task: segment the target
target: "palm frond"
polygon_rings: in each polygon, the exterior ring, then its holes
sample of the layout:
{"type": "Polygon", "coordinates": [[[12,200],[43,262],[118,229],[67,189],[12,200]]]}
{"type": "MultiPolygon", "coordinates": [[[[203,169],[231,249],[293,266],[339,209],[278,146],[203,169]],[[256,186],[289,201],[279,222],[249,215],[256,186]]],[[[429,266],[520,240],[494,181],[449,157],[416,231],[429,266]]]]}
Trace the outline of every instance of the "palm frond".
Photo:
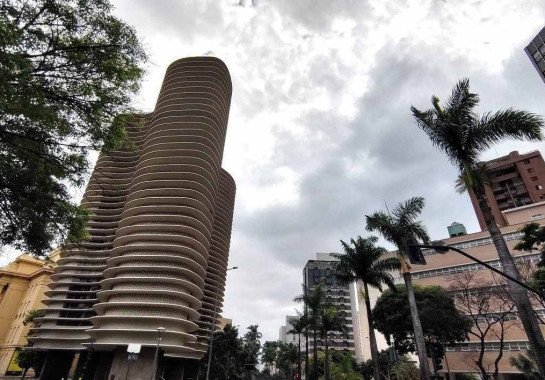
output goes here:
{"type": "Polygon", "coordinates": [[[417,196],[418,197],[413,197],[403,202],[401,202],[393,209],[392,214],[399,220],[400,224],[405,225],[409,224],[413,220],[420,215],[425,205],[425,201],[423,197],[417,196]]]}
{"type": "Polygon", "coordinates": [[[456,165],[465,178],[460,178],[457,184],[457,189],[461,191],[474,181],[478,184],[478,178],[473,178],[470,168],[474,168],[478,162],[480,154],[497,143],[509,139],[540,141],[544,138],[542,130],[545,125],[543,118],[536,114],[521,110],[516,110],[511,108],[493,113],[489,112],[480,117],[474,111],[479,102],[479,95],[470,92],[468,78],[459,81],[453,88],[450,96],[442,108],[437,97],[432,97],[432,108],[423,111],[411,106],[411,111],[418,127],[424,131],[433,145],[446,154],[449,160],[456,165]]]}
{"type": "Polygon", "coordinates": [[[488,175],[486,169],[486,165],[483,163],[478,163],[472,167],[466,166],[464,170],[460,173],[455,183],[455,188],[458,193],[464,193],[470,189],[483,188],[490,183],[488,175]]]}
{"type": "Polygon", "coordinates": [[[509,139],[536,141],[541,141],[543,138],[542,128],[544,127],[544,119],[539,115],[521,110],[510,109],[503,110],[493,113],[487,113],[480,118],[473,131],[473,137],[475,146],[481,151],[488,149],[496,143],[509,139]]]}
{"type": "Polygon", "coordinates": [[[446,108],[448,111],[450,117],[462,121],[468,117],[472,117],[474,114],[474,109],[478,104],[480,100],[478,94],[469,92],[469,78],[465,78],[457,82],[457,83],[453,88],[450,96],[446,103],[446,108]]]}

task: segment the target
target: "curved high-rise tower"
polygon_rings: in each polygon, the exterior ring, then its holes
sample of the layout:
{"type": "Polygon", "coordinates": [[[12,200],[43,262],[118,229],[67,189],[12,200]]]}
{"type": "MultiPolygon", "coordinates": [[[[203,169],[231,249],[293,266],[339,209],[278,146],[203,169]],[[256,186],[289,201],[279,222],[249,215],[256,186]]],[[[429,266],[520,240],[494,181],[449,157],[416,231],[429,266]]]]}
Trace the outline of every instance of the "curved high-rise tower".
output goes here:
{"type": "MultiPolygon", "coordinates": [[[[231,83],[227,67],[219,59],[208,57],[180,59],[169,66],[153,113],[140,117],[129,129],[129,143],[125,149],[101,155],[86,191],[83,204],[90,210],[89,240],[67,250],[53,279],[45,313],[31,341],[37,349],[64,350],[83,350],[91,346],[111,362],[110,375],[128,370],[127,347],[130,343],[141,348],[140,361],[148,360],[158,341],[158,328],[162,328],[160,348],[166,358],[200,359],[206,351],[215,311],[221,308],[225,283],[235,191],[235,182],[221,167],[231,95],[231,83]]],[[[145,370],[141,369],[130,378],[146,377],[145,370]]]]}

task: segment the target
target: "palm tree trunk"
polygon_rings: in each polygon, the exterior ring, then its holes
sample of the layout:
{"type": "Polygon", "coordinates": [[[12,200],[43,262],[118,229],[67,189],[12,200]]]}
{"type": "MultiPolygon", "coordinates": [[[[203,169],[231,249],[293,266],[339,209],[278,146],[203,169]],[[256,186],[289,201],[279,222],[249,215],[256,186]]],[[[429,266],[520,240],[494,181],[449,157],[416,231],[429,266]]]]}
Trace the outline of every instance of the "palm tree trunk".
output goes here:
{"type": "Polygon", "coordinates": [[[369,329],[369,337],[370,343],[371,355],[373,366],[373,374],[375,380],[380,380],[380,375],[379,358],[377,345],[371,308],[367,283],[363,281],[365,304],[367,313],[367,317],[369,329]]]}
{"type": "Polygon", "coordinates": [[[314,350],[312,353],[312,360],[314,361],[312,364],[312,374],[311,378],[314,379],[318,379],[318,332],[316,327],[314,327],[314,342],[312,343],[312,347],[314,350]]]}
{"type": "Polygon", "coordinates": [[[301,378],[301,338],[301,332],[299,332],[298,335],[298,345],[297,364],[297,380],[300,380],[301,378]]]}
{"type": "Polygon", "coordinates": [[[431,375],[426,350],[425,342],[422,327],[418,313],[412,282],[411,274],[408,270],[403,272],[403,276],[408,294],[410,308],[414,333],[417,352],[420,364],[421,380],[431,380],[431,375]]]}
{"type": "MultiPolygon", "coordinates": [[[[526,290],[519,285],[511,281],[506,281],[510,294],[513,299],[523,326],[529,341],[530,351],[533,356],[542,377],[545,377],[545,342],[532,306],[526,290]]],[[[520,275],[514,261],[513,257],[510,253],[504,239],[488,204],[484,189],[473,189],[478,200],[480,209],[489,232],[499,257],[504,273],[516,279],[520,280],[520,275]]]]}
{"type": "Polygon", "coordinates": [[[308,331],[308,327],[306,328],[305,339],[305,379],[309,380],[309,339],[308,341],[309,336],[308,331]]]}
{"type": "Polygon", "coordinates": [[[326,331],[325,340],[325,380],[331,380],[330,374],[329,359],[329,353],[328,338],[327,334],[328,334],[326,331]]]}
{"type": "Polygon", "coordinates": [[[313,344],[313,373],[311,378],[314,379],[318,379],[318,361],[317,340],[317,327],[314,327],[313,336],[314,339],[313,344]]]}

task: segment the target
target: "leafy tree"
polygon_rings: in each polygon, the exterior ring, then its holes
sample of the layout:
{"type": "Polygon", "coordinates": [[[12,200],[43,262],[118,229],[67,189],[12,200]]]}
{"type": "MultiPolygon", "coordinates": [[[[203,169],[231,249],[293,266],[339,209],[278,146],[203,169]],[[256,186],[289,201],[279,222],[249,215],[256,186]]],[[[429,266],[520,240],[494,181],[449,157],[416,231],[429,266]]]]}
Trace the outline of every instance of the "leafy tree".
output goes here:
{"type": "Polygon", "coordinates": [[[331,365],[331,378],[335,380],[362,380],[362,376],[357,372],[357,366],[353,357],[350,352],[340,352],[336,351],[332,356],[331,365]]]}
{"type": "Polygon", "coordinates": [[[411,316],[417,353],[419,358],[423,379],[429,379],[431,375],[428,362],[423,332],[413,288],[411,273],[411,268],[406,259],[408,255],[406,244],[410,241],[422,241],[426,243],[430,240],[426,228],[421,222],[416,220],[421,213],[425,204],[424,198],[420,197],[413,197],[404,202],[400,203],[390,212],[379,211],[367,216],[366,217],[366,229],[369,231],[375,231],[379,233],[388,241],[396,245],[397,249],[397,255],[400,262],[401,270],[407,291],[406,294],[410,306],[409,310],[411,316]]]}
{"type": "Polygon", "coordinates": [[[246,364],[256,365],[258,362],[259,355],[261,348],[261,344],[260,340],[262,335],[258,330],[258,325],[251,325],[247,327],[247,331],[243,338],[243,346],[246,353],[248,359],[246,364]]]}
{"type": "MultiPolygon", "coordinates": [[[[308,317],[308,325],[313,334],[313,370],[309,373],[305,367],[306,374],[309,374],[309,379],[318,379],[318,357],[317,340],[320,327],[320,322],[324,311],[328,306],[326,294],[322,284],[319,284],[313,288],[309,289],[303,286],[303,294],[295,298],[295,302],[302,302],[304,305],[305,311],[308,317]]],[[[308,354],[308,343],[307,345],[307,356],[308,354]]]]}
{"type": "Polygon", "coordinates": [[[513,321],[512,317],[515,311],[515,305],[508,292],[504,280],[498,280],[494,275],[492,281],[482,280],[482,274],[476,272],[465,272],[455,276],[449,288],[454,297],[457,308],[472,321],[473,327],[468,330],[468,336],[472,337],[474,342],[480,343],[479,348],[476,352],[465,356],[465,361],[470,365],[478,370],[482,378],[488,379],[489,370],[492,369],[492,378],[497,379],[499,375],[499,365],[504,353],[506,335],[511,328],[519,327],[519,321],[513,321]],[[484,343],[489,340],[498,341],[498,349],[485,356],[486,348],[484,343]]]}
{"type": "MultiPolygon", "coordinates": [[[[243,379],[245,375],[245,366],[248,361],[248,355],[243,346],[243,341],[238,335],[238,329],[230,324],[228,324],[223,331],[215,332],[213,337],[214,341],[214,346],[211,363],[210,374],[210,378],[218,380],[243,379]]],[[[208,360],[208,351],[205,356],[201,361],[200,378],[204,380],[206,375],[206,367],[208,360]]]]}
{"type": "Polygon", "coordinates": [[[391,288],[395,288],[394,281],[391,271],[400,269],[400,263],[398,257],[393,257],[383,258],[387,252],[386,248],[376,246],[378,238],[373,236],[363,239],[360,235],[357,240],[351,239],[350,245],[341,240],[344,252],[344,254],[334,254],[339,260],[335,268],[336,275],[342,282],[351,283],[359,280],[363,283],[365,303],[369,328],[369,336],[372,360],[374,364],[374,376],[376,380],[380,379],[379,358],[369,295],[369,286],[376,288],[382,291],[382,285],[385,284],[391,288]]]}
{"type": "Polygon", "coordinates": [[[523,354],[518,354],[518,355],[510,358],[509,363],[514,367],[525,375],[528,380],[538,380],[541,378],[539,372],[535,363],[531,358],[523,354]]]}
{"type": "MultiPolygon", "coordinates": [[[[294,334],[298,335],[297,359],[297,371],[298,379],[301,379],[301,338],[301,334],[304,334],[307,328],[308,324],[308,317],[305,312],[304,314],[299,314],[297,319],[290,322],[292,327],[287,333],[294,334]]],[[[307,352],[308,350],[308,344],[307,346],[307,352]]]]}
{"type": "MultiPolygon", "coordinates": [[[[510,108],[493,113],[488,112],[480,116],[474,111],[479,102],[479,95],[470,92],[468,79],[463,79],[456,84],[447,102],[442,106],[436,96],[431,97],[433,108],[423,111],[410,107],[417,124],[428,136],[433,145],[445,153],[450,161],[459,169],[458,191],[471,190],[477,199],[485,223],[497,251],[504,272],[512,277],[519,279],[520,277],[513,258],[487,201],[486,192],[487,181],[485,168],[479,162],[479,155],[497,143],[509,139],[540,141],[543,137],[542,130],[544,123],[540,116],[524,111],[510,108]]],[[[526,290],[516,283],[508,282],[507,285],[514,300],[531,347],[542,376],[545,376],[545,342],[526,290]]]]}
{"type": "Polygon", "coordinates": [[[473,374],[460,373],[456,373],[455,376],[455,380],[479,380],[477,376],[473,374]]]}
{"type": "Polygon", "coordinates": [[[0,2],[0,243],[13,245],[39,255],[50,249],[51,243],[60,235],[74,239],[85,238],[84,227],[87,213],[70,202],[67,185],[82,186],[88,167],[87,153],[91,149],[111,149],[119,146],[125,138],[124,125],[128,118],[130,96],[137,91],[143,71],[140,66],[147,58],[133,29],[111,14],[112,7],[107,0],[36,0],[30,1],[8,0],[0,2]]]}
{"type": "MultiPolygon", "coordinates": [[[[347,351],[341,351],[333,350],[329,358],[329,362],[327,365],[325,352],[320,351],[317,356],[317,367],[320,369],[318,373],[325,373],[325,369],[328,365],[331,369],[331,377],[335,380],[339,379],[358,380],[362,380],[362,376],[359,372],[359,368],[351,352],[347,351]]],[[[314,357],[312,360],[312,364],[314,367],[314,357]]]]}
{"type": "Polygon", "coordinates": [[[329,344],[330,332],[338,332],[343,330],[343,320],[339,311],[333,305],[329,305],[323,311],[321,319],[320,328],[320,336],[322,340],[325,344],[325,380],[331,380],[330,363],[329,356],[330,358],[329,344]]]}
{"type": "MultiPolygon", "coordinates": [[[[542,293],[545,293],[545,226],[541,226],[537,223],[528,223],[520,231],[524,234],[520,240],[515,246],[514,248],[521,251],[531,252],[534,251],[540,251],[541,259],[537,266],[537,270],[533,271],[528,279],[531,283],[530,285],[537,289],[542,293]]],[[[540,302],[543,303],[545,299],[541,299],[540,302]]],[[[521,272],[523,279],[525,276],[521,272]]]]}
{"type": "Polygon", "coordinates": [[[25,379],[27,373],[30,368],[34,369],[35,373],[39,372],[45,362],[46,356],[45,352],[39,351],[33,351],[26,349],[19,351],[16,361],[18,366],[24,370],[20,379],[25,379]]]}
{"type": "Polygon", "coordinates": [[[291,343],[285,344],[287,343],[279,342],[278,346],[277,365],[278,369],[285,379],[293,379],[293,372],[297,362],[297,349],[295,345],[291,343]]]}
{"type": "Polygon", "coordinates": [[[269,373],[274,372],[274,368],[276,364],[278,355],[279,342],[275,341],[267,341],[263,344],[261,361],[266,367],[269,371],[269,373]]]}
{"type": "MultiPolygon", "coordinates": [[[[40,351],[33,351],[26,349],[19,351],[16,361],[19,367],[23,368],[22,379],[24,379],[29,369],[33,368],[35,372],[38,372],[42,367],[45,361],[45,353],[40,351]]],[[[23,326],[31,325],[31,327],[38,327],[41,325],[35,320],[44,316],[44,311],[37,309],[33,309],[28,311],[23,320],[23,326]]],[[[33,336],[33,330],[31,329],[27,336],[33,336]]],[[[31,347],[30,342],[27,347],[31,347]]]]}
{"type": "Polygon", "coordinates": [[[392,380],[416,380],[420,379],[420,372],[417,366],[413,362],[407,361],[400,361],[393,366],[391,370],[392,380]]]}
{"type": "MultiPolygon", "coordinates": [[[[392,360],[391,355],[391,351],[394,348],[388,348],[390,349],[379,351],[378,356],[379,375],[378,379],[384,378],[388,378],[388,373],[389,375],[392,360]]],[[[373,377],[377,379],[374,374],[374,370],[375,364],[372,359],[370,359],[360,365],[360,372],[362,373],[365,380],[371,380],[373,377]]]]}
{"type": "MultiPolygon", "coordinates": [[[[415,299],[422,325],[423,335],[426,341],[446,344],[464,341],[472,325],[471,321],[457,310],[452,296],[439,286],[414,286],[415,299]]],[[[406,316],[411,312],[406,290],[403,286],[398,286],[396,291],[386,290],[378,299],[373,311],[373,316],[377,330],[384,334],[387,339],[393,334],[396,351],[402,354],[415,351],[414,335],[412,323],[406,316]]]]}

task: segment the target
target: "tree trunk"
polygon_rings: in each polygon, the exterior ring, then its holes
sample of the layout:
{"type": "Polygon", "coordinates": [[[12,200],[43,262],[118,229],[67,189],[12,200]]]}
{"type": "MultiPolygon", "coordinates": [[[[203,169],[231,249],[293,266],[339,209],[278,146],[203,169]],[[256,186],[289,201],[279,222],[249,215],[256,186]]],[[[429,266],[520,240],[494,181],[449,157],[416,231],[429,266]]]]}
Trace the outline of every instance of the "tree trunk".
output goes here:
{"type": "Polygon", "coordinates": [[[412,283],[411,274],[409,271],[404,271],[403,276],[408,294],[408,296],[411,314],[415,340],[417,352],[420,364],[421,380],[431,380],[431,375],[426,350],[425,342],[422,328],[415,299],[414,290],[412,283]]]}
{"type": "MultiPolygon", "coordinates": [[[[517,311],[529,341],[530,351],[533,356],[539,370],[541,376],[545,378],[545,342],[532,306],[526,290],[522,287],[514,282],[507,280],[506,282],[511,296],[517,308],[517,311]]],[[[521,278],[512,256],[509,251],[500,229],[497,225],[494,217],[488,204],[484,189],[473,189],[478,200],[480,209],[489,232],[497,252],[502,266],[503,272],[520,281],[521,278]]]]}
{"type": "Polygon", "coordinates": [[[299,333],[298,336],[298,347],[297,366],[297,380],[300,380],[301,378],[301,337],[301,333],[299,333]]]}
{"type": "Polygon", "coordinates": [[[315,326],[313,333],[314,342],[313,343],[313,368],[312,379],[318,379],[318,361],[317,342],[317,329],[315,326]]]}
{"type": "Polygon", "coordinates": [[[480,374],[482,380],[488,380],[488,374],[487,370],[483,367],[482,362],[481,364],[477,364],[480,374]]]}
{"type": "Polygon", "coordinates": [[[328,338],[327,333],[326,331],[325,342],[325,380],[331,380],[330,374],[329,359],[329,353],[328,338]]]}
{"type": "Polygon", "coordinates": [[[309,380],[309,368],[310,370],[309,363],[309,342],[308,337],[309,339],[309,334],[308,327],[306,328],[305,339],[305,379],[309,380]]]}
{"type": "Polygon", "coordinates": [[[374,325],[371,308],[367,283],[363,281],[364,290],[365,294],[364,294],[369,330],[369,338],[370,342],[371,356],[373,364],[373,374],[375,380],[380,380],[380,367],[378,351],[375,333],[374,329],[374,325]]]}

